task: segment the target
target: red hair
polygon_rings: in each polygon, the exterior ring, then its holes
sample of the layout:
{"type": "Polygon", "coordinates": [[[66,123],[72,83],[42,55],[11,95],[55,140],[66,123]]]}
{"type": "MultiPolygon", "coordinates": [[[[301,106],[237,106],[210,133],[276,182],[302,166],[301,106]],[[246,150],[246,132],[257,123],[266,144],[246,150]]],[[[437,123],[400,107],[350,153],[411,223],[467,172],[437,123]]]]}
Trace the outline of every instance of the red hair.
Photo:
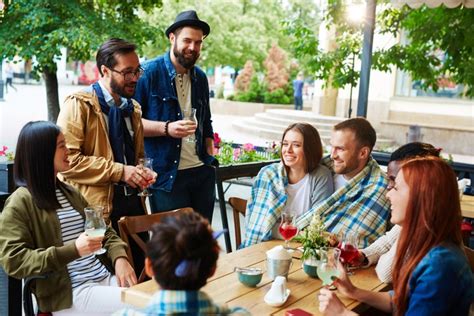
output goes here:
{"type": "Polygon", "coordinates": [[[408,304],[409,281],[414,269],[430,249],[445,242],[450,242],[460,246],[462,242],[460,227],[462,219],[461,214],[458,188],[455,174],[451,167],[438,157],[424,157],[410,160],[402,165],[401,171],[409,188],[409,195],[406,213],[398,244],[396,257],[393,271],[394,301],[397,315],[404,315],[408,304]]]}

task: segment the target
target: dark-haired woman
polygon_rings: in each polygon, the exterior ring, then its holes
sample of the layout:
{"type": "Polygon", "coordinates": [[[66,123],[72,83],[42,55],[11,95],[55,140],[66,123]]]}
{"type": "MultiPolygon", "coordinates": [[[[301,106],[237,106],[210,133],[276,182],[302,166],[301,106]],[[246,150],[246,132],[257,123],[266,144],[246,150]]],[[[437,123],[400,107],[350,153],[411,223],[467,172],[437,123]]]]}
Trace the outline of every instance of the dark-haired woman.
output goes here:
{"type": "Polygon", "coordinates": [[[147,307],[139,313],[131,309],[122,310],[113,315],[231,315],[250,315],[244,308],[229,308],[224,305],[216,305],[206,293],[200,290],[215,272],[220,249],[216,240],[219,234],[212,231],[208,221],[196,212],[190,212],[168,217],[153,227],[152,238],[147,244],[147,257],[144,262],[147,275],[151,277],[158,283],[160,290],[155,293],[147,307]]]}
{"type": "MultiPolygon", "coordinates": [[[[360,289],[354,286],[346,276],[344,269],[340,267],[340,278],[334,282],[339,292],[346,296],[368,304],[386,312],[391,312],[397,315],[468,315],[470,306],[474,301],[474,278],[463,250],[460,227],[461,215],[458,189],[455,175],[451,167],[438,157],[427,157],[410,160],[403,164],[395,180],[395,185],[387,195],[391,203],[392,216],[390,221],[401,226],[401,230],[397,248],[393,273],[393,292],[377,293],[360,289]]],[[[352,315],[355,314],[347,310],[335,294],[327,289],[322,289],[319,296],[319,310],[328,315],[352,315]]]]}
{"type": "Polygon", "coordinates": [[[290,212],[298,217],[308,212],[313,206],[329,197],[334,191],[333,179],[330,170],[320,164],[323,153],[322,143],[318,132],[312,125],[305,123],[296,123],[291,125],[283,132],[281,154],[281,162],[269,165],[261,169],[253,185],[250,199],[247,205],[246,216],[246,238],[242,246],[246,247],[273,238],[281,238],[278,232],[278,220],[283,212],[290,212]]]}
{"type": "Polygon", "coordinates": [[[33,288],[37,299],[39,309],[43,312],[52,312],[56,315],[84,314],[93,315],[108,315],[122,306],[120,299],[121,286],[136,284],[136,277],[126,257],[125,245],[112,229],[108,228],[104,237],[91,237],[84,234],[84,209],[88,204],[79,192],[57,179],[57,173],[68,169],[69,165],[64,136],[56,125],[50,122],[39,121],[27,123],[20,132],[16,150],[14,170],[15,181],[19,187],[9,198],[0,217],[0,262],[6,272],[11,276],[21,278],[37,275],[49,275],[45,280],[38,280],[33,288]],[[103,259],[109,262],[115,268],[115,277],[93,253],[101,248],[102,244],[107,251],[103,259]]]}

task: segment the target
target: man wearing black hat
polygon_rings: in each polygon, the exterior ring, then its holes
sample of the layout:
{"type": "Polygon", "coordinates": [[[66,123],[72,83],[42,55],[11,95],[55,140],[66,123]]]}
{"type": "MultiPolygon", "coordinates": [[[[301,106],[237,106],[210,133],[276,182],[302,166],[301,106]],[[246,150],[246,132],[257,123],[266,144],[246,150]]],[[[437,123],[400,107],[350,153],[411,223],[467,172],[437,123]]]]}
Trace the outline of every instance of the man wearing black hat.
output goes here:
{"type": "Polygon", "coordinates": [[[174,22],[165,32],[171,43],[170,51],[144,64],[144,75],[139,79],[134,98],[142,105],[146,155],[153,159],[153,166],[158,175],[157,181],[150,190],[152,194],[150,202],[152,212],[156,213],[183,207],[191,207],[210,220],[213,212],[215,195],[215,159],[212,155],[213,151],[213,133],[209,103],[209,90],[207,78],[204,72],[194,64],[198,60],[204,38],[211,32],[207,23],[199,19],[195,10],[180,12],[174,22]],[[195,108],[196,123],[189,119],[188,113],[195,108]]]}

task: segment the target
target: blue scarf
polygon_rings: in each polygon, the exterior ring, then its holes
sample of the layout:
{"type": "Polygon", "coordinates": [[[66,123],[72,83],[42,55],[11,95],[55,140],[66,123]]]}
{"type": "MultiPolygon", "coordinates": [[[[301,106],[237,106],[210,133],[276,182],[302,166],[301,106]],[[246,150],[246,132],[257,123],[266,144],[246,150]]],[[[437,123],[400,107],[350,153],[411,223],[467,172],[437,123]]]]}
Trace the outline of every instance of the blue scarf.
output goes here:
{"type": "Polygon", "coordinates": [[[105,100],[102,90],[98,82],[95,82],[92,86],[97,95],[102,112],[108,116],[108,123],[109,139],[112,149],[114,157],[114,161],[116,162],[125,164],[124,156],[125,157],[128,165],[135,165],[135,155],[133,141],[125,122],[125,117],[130,117],[133,112],[134,108],[132,101],[128,99],[127,105],[121,108],[117,106],[109,106],[105,100]]]}

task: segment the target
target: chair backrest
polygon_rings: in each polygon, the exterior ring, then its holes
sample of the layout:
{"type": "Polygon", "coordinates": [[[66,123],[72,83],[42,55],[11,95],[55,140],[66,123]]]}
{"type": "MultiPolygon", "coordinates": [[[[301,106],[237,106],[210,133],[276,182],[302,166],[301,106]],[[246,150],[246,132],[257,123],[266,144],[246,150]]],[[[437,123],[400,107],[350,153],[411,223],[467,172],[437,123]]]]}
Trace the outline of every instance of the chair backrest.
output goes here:
{"type": "MultiPolygon", "coordinates": [[[[133,257],[130,248],[130,239],[131,237],[144,253],[146,253],[146,243],[136,234],[150,231],[152,226],[156,223],[160,222],[164,217],[171,216],[175,216],[184,212],[192,212],[193,208],[182,208],[180,209],[148,215],[132,216],[123,216],[118,222],[120,238],[128,245],[127,250],[127,255],[132,266],[135,267],[135,263],[133,261],[133,257]]],[[[142,282],[146,279],[146,275],[144,269],[143,269],[138,277],[138,283],[142,282]]]]}
{"type": "Polygon", "coordinates": [[[241,213],[245,218],[246,210],[247,200],[236,197],[231,197],[228,201],[232,208],[233,213],[234,225],[235,233],[236,248],[237,250],[241,243],[240,216],[241,213]]]}
{"type": "Polygon", "coordinates": [[[25,316],[48,315],[53,315],[49,312],[42,312],[38,311],[38,314],[35,313],[33,305],[33,300],[32,295],[34,295],[31,289],[32,284],[37,280],[40,279],[45,279],[50,275],[48,274],[43,274],[45,275],[41,275],[31,276],[24,279],[23,290],[23,304],[24,314],[25,316]]]}

